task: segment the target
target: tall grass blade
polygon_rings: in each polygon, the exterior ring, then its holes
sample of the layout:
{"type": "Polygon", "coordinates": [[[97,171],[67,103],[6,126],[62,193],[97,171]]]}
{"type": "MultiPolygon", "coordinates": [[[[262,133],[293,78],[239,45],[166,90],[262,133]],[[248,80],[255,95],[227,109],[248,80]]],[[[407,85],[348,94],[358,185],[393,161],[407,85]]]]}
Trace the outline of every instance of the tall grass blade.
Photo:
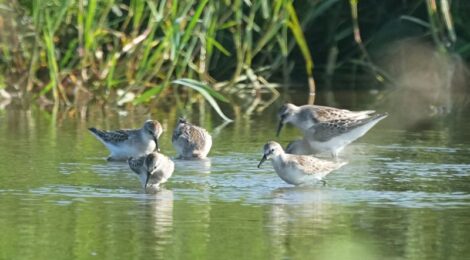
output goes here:
{"type": "Polygon", "coordinates": [[[301,51],[306,64],[306,71],[308,76],[313,76],[313,62],[309,48],[303,33],[303,31],[298,19],[296,12],[291,2],[287,5],[287,9],[290,17],[288,25],[291,30],[298,45],[301,51]]]}
{"type": "Polygon", "coordinates": [[[85,50],[89,51],[91,47],[94,40],[95,40],[94,36],[94,32],[92,29],[93,24],[96,11],[97,7],[97,0],[88,0],[88,8],[86,14],[84,30],[85,40],[85,50]]]}
{"type": "Polygon", "coordinates": [[[223,96],[216,92],[212,90],[206,85],[200,82],[195,81],[190,79],[178,79],[180,80],[176,80],[172,81],[173,84],[177,84],[185,86],[195,90],[199,92],[209,103],[213,108],[219,115],[222,118],[227,121],[233,121],[233,120],[229,118],[222,112],[215,99],[213,98],[215,97],[220,100],[226,102],[228,102],[223,96]]]}
{"type": "Polygon", "coordinates": [[[308,76],[309,90],[309,96],[310,94],[309,103],[313,104],[316,91],[315,82],[313,76],[313,66],[314,66],[310,51],[302,30],[300,23],[295,10],[291,1],[287,5],[287,10],[289,14],[289,21],[288,25],[291,30],[304,58],[306,66],[306,72],[308,76]]]}
{"type": "Polygon", "coordinates": [[[204,9],[204,8],[208,2],[208,0],[204,0],[199,3],[198,7],[192,17],[189,24],[185,30],[184,34],[181,41],[181,47],[185,45],[188,41],[193,32],[194,28],[200,17],[204,9]]]}
{"type": "Polygon", "coordinates": [[[153,97],[157,95],[164,89],[163,85],[159,85],[147,90],[134,100],[134,104],[138,104],[142,103],[147,102],[153,97]]]}

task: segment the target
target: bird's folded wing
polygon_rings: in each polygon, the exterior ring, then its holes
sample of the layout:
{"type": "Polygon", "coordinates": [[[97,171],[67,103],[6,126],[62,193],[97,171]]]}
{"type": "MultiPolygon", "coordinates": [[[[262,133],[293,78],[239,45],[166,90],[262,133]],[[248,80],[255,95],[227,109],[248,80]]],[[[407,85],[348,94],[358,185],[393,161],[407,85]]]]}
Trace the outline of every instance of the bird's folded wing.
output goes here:
{"type": "Polygon", "coordinates": [[[144,163],[145,159],[145,156],[141,156],[141,157],[135,159],[133,158],[128,160],[129,168],[130,166],[131,170],[138,174],[140,174],[143,168],[144,163]]]}

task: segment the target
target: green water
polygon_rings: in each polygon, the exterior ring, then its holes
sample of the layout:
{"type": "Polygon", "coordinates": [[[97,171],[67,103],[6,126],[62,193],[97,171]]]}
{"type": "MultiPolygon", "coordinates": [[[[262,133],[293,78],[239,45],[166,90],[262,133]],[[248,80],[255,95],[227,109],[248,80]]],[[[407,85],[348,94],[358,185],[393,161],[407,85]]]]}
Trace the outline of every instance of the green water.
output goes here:
{"type": "MultiPolygon", "coordinates": [[[[327,186],[295,187],[283,183],[267,162],[261,169],[256,168],[263,143],[274,138],[276,103],[261,115],[246,119],[241,118],[223,127],[216,115],[192,116],[191,120],[206,127],[214,134],[214,145],[208,161],[176,161],[176,171],[161,193],[154,195],[143,194],[138,180],[125,163],[108,163],[104,159],[108,154],[103,145],[93,138],[86,129],[91,126],[109,129],[124,127],[138,127],[149,115],[143,112],[133,112],[125,116],[114,110],[90,109],[88,116],[82,119],[67,111],[52,114],[36,108],[25,110],[10,108],[0,111],[0,259],[224,259],[464,259],[470,255],[470,122],[464,113],[435,116],[424,123],[418,122],[412,127],[404,122],[402,117],[393,114],[344,151],[343,157],[348,159],[349,164],[328,176],[327,186]]],[[[152,110],[152,117],[161,121],[166,130],[160,140],[163,153],[174,156],[170,141],[176,115],[152,110]]],[[[279,139],[283,145],[300,134],[295,128],[287,127],[279,139]]],[[[369,108],[365,104],[358,109],[369,108]]]]}

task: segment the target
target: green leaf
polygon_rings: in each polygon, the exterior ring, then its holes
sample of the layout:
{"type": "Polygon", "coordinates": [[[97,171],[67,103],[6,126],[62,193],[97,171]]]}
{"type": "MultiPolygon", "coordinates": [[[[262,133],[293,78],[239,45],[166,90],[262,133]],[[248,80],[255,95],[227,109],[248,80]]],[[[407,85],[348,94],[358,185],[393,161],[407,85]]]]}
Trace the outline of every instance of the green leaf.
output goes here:
{"type": "Polygon", "coordinates": [[[58,13],[54,18],[53,16],[53,23],[50,29],[50,33],[53,34],[56,32],[60,24],[63,22],[65,14],[66,14],[69,9],[70,0],[64,0],[66,1],[62,1],[62,5],[58,8],[59,12],[58,13]]]}
{"type": "Polygon", "coordinates": [[[136,0],[131,2],[131,9],[133,14],[133,18],[134,30],[136,30],[141,25],[141,21],[144,14],[145,2],[140,0],[136,0]]]}
{"type": "Polygon", "coordinates": [[[85,49],[89,51],[95,39],[93,36],[92,26],[94,22],[93,18],[94,19],[97,8],[97,1],[95,0],[89,0],[88,2],[88,6],[86,14],[84,31],[85,39],[85,49]]]}
{"type": "Polygon", "coordinates": [[[158,85],[144,92],[135,99],[133,103],[136,104],[138,104],[149,101],[152,97],[160,93],[163,89],[163,85],[158,85]]]}
{"type": "Polygon", "coordinates": [[[196,80],[187,78],[182,78],[184,79],[180,79],[172,81],[172,83],[177,84],[183,85],[185,86],[197,88],[201,88],[206,91],[212,96],[217,99],[223,102],[228,103],[229,101],[222,95],[214,90],[206,84],[196,80]]]}
{"type": "Polygon", "coordinates": [[[189,39],[197,22],[198,22],[199,18],[201,15],[204,8],[208,1],[209,0],[202,0],[191,19],[189,24],[185,30],[184,34],[181,41],[181,47],[185,45],[189,39]]]}
{"type": "Polygon", "coordinates": [[[298,18],[295,10],[292,3],[291,2],[287,4],[287,10],[289,14],[289,21],[288,25],[292,32],[305,60],[306,66],[306,71],[308,76],[312,76],[313,72],[313,61],[311,57],[310,51],[304,35],[298,18]]]}
{"type": "Polygon", "coordinates": [[[226,49],[217,41],[213,38],[211,37],[207,37],[208,44],[209,43],[213,45],[221,52],[225,55],[227,56],[231,56],[231,53],[226,49]]]}
{"type": "Polygon", "coordinates": [[[179,84],[193,89],[199,92],[209,103],[219,115],[221,117],[225,120],[228,121],[233,121],[224,114],[221,110],[216,101],[214,97],[222,101],[227,102],[229,102],[223,96],[216,92],[206,85],[202,83],[195,80],[189,79],[180,79],[172,81],[173,84],[179,84]]]}
{"type": "Polygon", "coordinates": [[[52,80],[39,92],[38,96],[42,96],[49,92],[54,86],[54,81],[52,80]]]}
{"type": "Polygon", "coordinates": [[[221,30],[233,27],[238,25],[238,22],[236,21],[232,21],[234,20],[223,23],[219,28],[218,26],[218,30],[221,30]]]}

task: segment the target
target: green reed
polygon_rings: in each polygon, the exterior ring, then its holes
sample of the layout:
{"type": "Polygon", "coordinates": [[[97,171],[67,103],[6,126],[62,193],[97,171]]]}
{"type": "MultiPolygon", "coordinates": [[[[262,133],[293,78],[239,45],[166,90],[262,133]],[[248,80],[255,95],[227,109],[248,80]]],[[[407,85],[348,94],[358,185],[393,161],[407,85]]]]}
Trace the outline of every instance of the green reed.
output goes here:
{"type": "MultiPolygon", "coordinates": [[[[45,97],[56,103],[77,104],[76,92],[88,92],[99,102],[113,102],[121,98],[116,92],[135,94],[132,104],[146,103],[170,96],[180,96],[181,92],[200,94],[224,117],[217,102],[230,102],[222,96],[253,89],[258,100],[262,92],[278,93],[269,82],[272,77],[281,74],[288,78],[292,69],[290,60],[294,52],[302,57],[306,76],[305,81],[310,87],[311,103],[315,92],[311,38],[307,40],[303,32],[315,30],[312,24],[330,28],[326,35],[318,35],[319,39],[327,41],[329,53],[327,68],[334,70],[348,65],[348,61],[370,68],[374,72],[380,74],[380,69],[376,67],[367,52],[368,41],[362,41],[359,23],[360,19],[371,20],[374,14],[374,8],[385,8],[386,3],[371,3],[355,0],[347,2],[336,0],[319,1],[314,3],[288,0],[222,0],[218,1],[174,0],[96,0],[0,1],[0,12],[9,16],[0,17],[1,34],[0,41],[0,69],[7,71],[11,82],[19,78],[20,83],[15,82],[25,94],[34,93],[33,97],[45,97]],[[337,49],[342,40],[357,45],[343,54],[342,60],[337,62],[337,49]]],[[[461,29],[466,22],[463,15],[452,17],[452,8],[447,0],[421,0],[415,6],[427,6],[429,22],[409,15],[409,20],[426,25],[436,44],[446,51],[447,41],[456,42],[456,26],[461,29]]],[[[470,45],[462,44],[456,47],[463,53],[469,53],[470,45]]],[[[417,7],[411,6],[410,14],[417,7]]],[[[7,75],[2,80],[8,82],[7,75]]],[[[191,95],[181,95],[187,99],[191,95]]]]}
{"type": "MultiPolygon", "coordinates": [[[[269,59],[280,54],[285,57],[289,52],[285,46],[291,42],[297,42],[305,58],[308,76],[312,78],[313,62],[294,8],[291,1],[286,0],[266,1],[255,1],[227,0],[223,1],[193,0],[168,1],[134,0],[127,1],[107,0],[83,0],[47,1],[33,0],[26,15],[31,17],[31,36],[24,39],[28,51],[22,53],[29,66],[19,70],[28,71],[27,88],[40,96],[51,97],[54,102],[70,103],[78,87],[91,93],[99,100],[106,100],[109,93],[119,89],[137,94],[133,104],[145,102],[177,91],[176,86],[182,86],[202,94],[221,116],[226,118],[220,110],[215,99],[226,101],[219,92],[245,80],[247,71],[263,76],[257,69],[264,66],[264,70],[276,70],[282,65],[278,63],[270,64],[269,59]],[[223,82],[217,91],[210,85],[223,82]],[[285,32],[287,28],[295,36],[291,39],[285,32]],[[38,75],[38,71],[48,71],[48,76],[38,75]],[[225,66],[221,71],[217,66],[225,66]]],[[[10,6],[20,10],[20,4],[14,1],[10,6]]],[[[10,55],[3,44],[2,55],[10,55]]],[[[245,88],[253,82],[246,82],[245,88]]]]}

